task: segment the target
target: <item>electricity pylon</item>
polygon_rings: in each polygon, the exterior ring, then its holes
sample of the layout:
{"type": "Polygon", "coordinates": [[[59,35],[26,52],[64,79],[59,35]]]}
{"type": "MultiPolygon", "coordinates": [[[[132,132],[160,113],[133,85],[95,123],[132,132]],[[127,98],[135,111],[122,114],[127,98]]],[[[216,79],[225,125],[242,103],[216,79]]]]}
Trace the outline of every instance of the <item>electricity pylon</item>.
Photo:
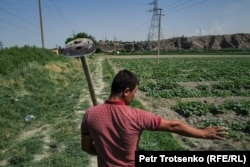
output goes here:
{"type": "MultiPolygon", "coordinates": [[[[161,31],[161,23],[162,9],[158,8],[158,4],[157,0],[152,0],[154,1],[149,4],[153,6],[153,8],[148,12],[153,12],[152,18],[149,31],[148,36],[148,43],[147,48],[148,50],[152,50],[152,46],[151,42],[154,41],[156,41],[158,38],[158,44],[160,44],[159,39],[160,41],[160,36],[163,34],[159,31],[161,31]]],[[[159,45],[158,48],[160,47],[159,45]]]]}

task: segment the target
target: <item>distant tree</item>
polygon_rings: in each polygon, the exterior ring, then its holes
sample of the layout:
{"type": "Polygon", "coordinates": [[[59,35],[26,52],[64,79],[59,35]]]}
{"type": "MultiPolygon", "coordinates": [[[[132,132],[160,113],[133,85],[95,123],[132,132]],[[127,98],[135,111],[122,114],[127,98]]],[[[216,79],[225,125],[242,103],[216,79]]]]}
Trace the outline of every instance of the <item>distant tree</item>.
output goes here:
{"type": "Polygon", "coordinates": [[[88,33],[82,32],[80,33],[79,33],[73,37],[70,37],[66,39],[65,44],[66,44],[71,41],[78,38],[88,38],[92,40],[94,40],[92,41],[96,44],[97,43],[94,37],[90,35],[86,34],[88,33]]]}

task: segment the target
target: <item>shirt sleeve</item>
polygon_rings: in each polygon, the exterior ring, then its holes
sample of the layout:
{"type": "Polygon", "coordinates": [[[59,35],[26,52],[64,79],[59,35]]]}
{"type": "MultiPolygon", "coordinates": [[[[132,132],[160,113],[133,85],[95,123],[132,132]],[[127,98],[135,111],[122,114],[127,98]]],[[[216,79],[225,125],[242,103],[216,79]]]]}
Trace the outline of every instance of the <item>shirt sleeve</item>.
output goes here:
{"type": "Polygon", "coordinates": [[[154,114],[150,112],[145,111],[140,109],[136,109],[136,111],[138,115],[140,127],[145,130],[157,130],[159,128],[161,121],[161,117],[154,114]]]}

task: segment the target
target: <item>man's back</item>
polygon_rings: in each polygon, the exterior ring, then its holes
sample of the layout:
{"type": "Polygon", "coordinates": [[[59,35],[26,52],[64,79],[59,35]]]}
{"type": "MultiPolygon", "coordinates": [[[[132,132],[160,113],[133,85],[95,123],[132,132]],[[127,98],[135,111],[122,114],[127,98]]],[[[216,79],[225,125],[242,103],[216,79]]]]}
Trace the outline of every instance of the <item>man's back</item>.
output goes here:
{"type": "Polygon", "coordinates": [[[92,108],[90,108],[87,112],[82,125],[82,133],[89,133],[94,142],[95,148],[97,152],[98,156],[98,164],[101,166],[115,165],[120,166],[127,166],[129,165],[134,166],[135,150],[137,150],[140,135],[142,130],[146,129],[153,130],[157,128],[161,119],[151,113],[138,109],[134,109],[126,105],[121,101],[107,101],[103,104],[92,108]]]}

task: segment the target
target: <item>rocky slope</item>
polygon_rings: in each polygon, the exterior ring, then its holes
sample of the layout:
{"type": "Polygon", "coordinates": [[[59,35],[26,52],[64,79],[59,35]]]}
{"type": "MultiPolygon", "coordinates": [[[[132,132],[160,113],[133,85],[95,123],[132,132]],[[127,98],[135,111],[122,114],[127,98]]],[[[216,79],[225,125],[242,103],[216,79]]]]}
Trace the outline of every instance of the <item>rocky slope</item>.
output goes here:
{"type": "MultiPolygon", "coordinates": [[[[185,36],[161,40],[161,50],[179,50],[186,49],[190,50],[195,49],[218,49],[239,48],[250,48],[250,34],[242,33],[237,33],[239,34],[223,35],[199,36],[189,37],[183,37],[185,36]]],[[[150,46],[148,41],[131,42],[113,41],[100,41],[99,44],[101,50],[105,52],[122,51],[138,51],[153,50],[157,50],[158,48],[158,42],[153,40],[150,44],[150,46]]]]}

